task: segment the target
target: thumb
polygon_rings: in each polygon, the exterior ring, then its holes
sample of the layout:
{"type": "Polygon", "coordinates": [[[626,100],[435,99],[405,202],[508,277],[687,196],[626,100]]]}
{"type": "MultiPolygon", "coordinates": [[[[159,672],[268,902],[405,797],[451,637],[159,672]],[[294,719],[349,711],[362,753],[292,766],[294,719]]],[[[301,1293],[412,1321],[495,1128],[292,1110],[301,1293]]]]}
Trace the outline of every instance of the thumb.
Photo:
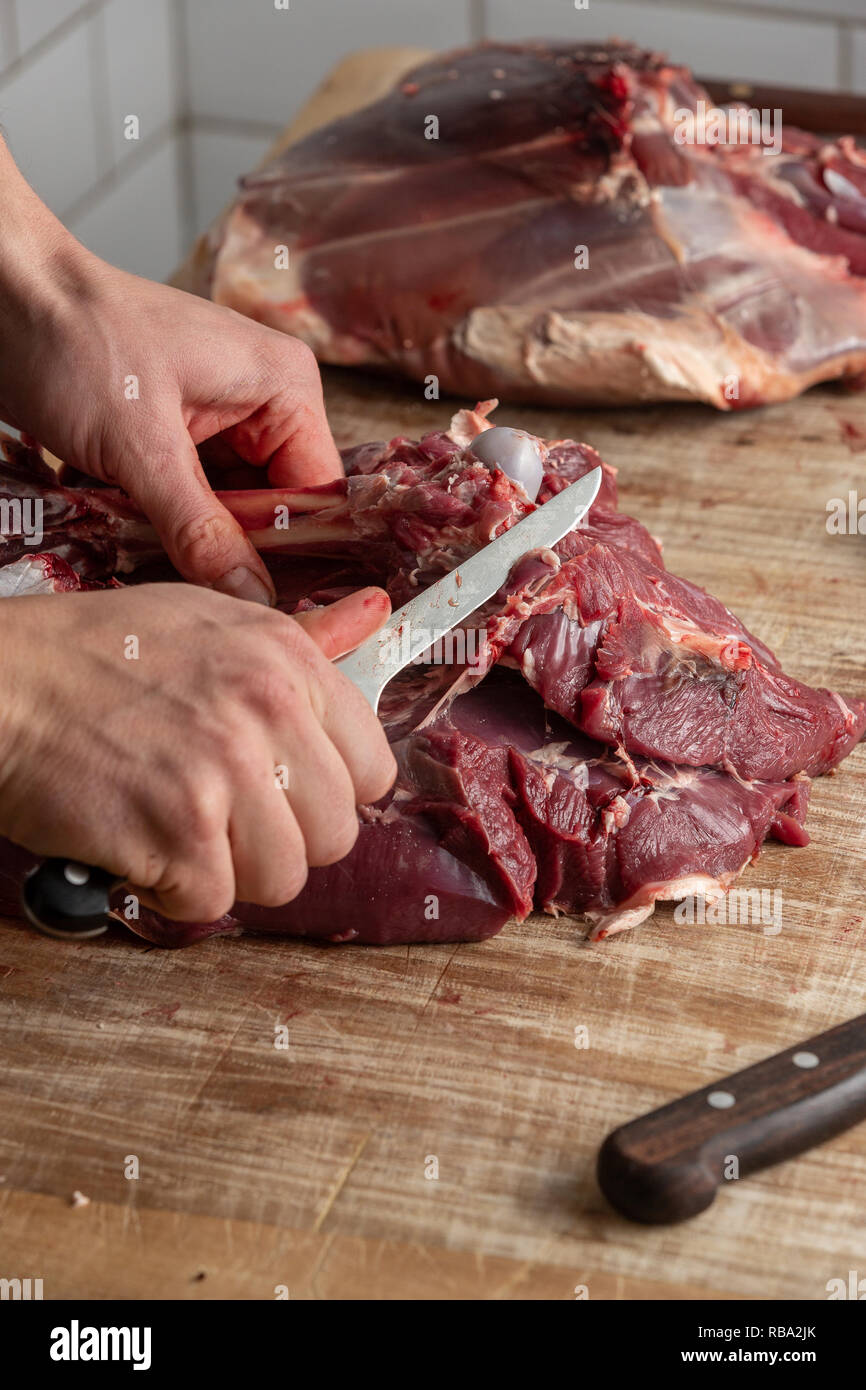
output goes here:
{"type": "Polygon", "coordinates": [[[217,499],[204,475],[192,440],[186,433],[178,443],[178,458],[171,468],[145,465],[126,479],[127,489],[152,522],[173,565],[190,582],[241,598],[269,605],[275,600],[274,587],[265,565],[242,528],[217,499]]]}
{"type": "Polygon", "coordinates": [[[293,615],[328,659],[333,660],[352,650],[381,627],[391,612],[390,600],[384,590],[369,586],[324,607],[293,615]]]}

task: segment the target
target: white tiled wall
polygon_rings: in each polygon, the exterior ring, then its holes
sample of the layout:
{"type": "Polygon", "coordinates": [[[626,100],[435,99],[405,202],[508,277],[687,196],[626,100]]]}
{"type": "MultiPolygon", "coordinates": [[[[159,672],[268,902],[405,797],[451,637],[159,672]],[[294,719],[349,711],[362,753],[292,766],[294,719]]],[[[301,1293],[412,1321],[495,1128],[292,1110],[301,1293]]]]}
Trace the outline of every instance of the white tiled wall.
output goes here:
{"type": "Polygon", "coordinates": [[[261,133],[239,133],[226,130],[196,128],[192,135],[192,159],[195,226],[199,229],[207,228],[231,197],[235,181],[241,174],[252,169],[259,161],[267,143],[261,133]]]}
{"type": "Polygon", "coordinates": [[[119,163],[133,151],[135,142],[124,137],[124,119],[131,114],[137,115],[140,125],[140,139],[148,139],[171,125],[177,112],[178,90],[177,54],[172,25],[173,0],[111,0],[104,10],[104,36],[107,65],[106,98],[114,158],[119,163]]]}
{"type": "Polygon", "coordinates": [[[86,26],[79,25],[34,57],[33,61],[17,68],[0,88],[0,117],[8,143],[16,159],[43,198],[61,217],[75,202],[83,190],[93,186],[102,172],[98,149],[91,72],[91,37],[86,26]],[[77,74],[77,81],[70,82],[70,73],[77,74]]]}
{"type": "Polygon", "coordinates": [[[312,92],[331,66],[353,48],[397,44],[455,48],[470,39],[470,6],[466,0],[290,0],[290,8],[277,10],[272,0],[185,0],[190,57],[190,101],[194,114],[261,121],[279,127],[312,92]]]}
{"type": "Polygon", "coordinates": [[[866,92],[866,0],[350,0],[0,0],[0,125],[23,169],[43,197],[94,250],[125,267],[159,278],[168,275],[191,239],[231,196],[236,178],[256,162],[264,148],[340,57],[354,49],[384,44],[450,48],[481,37],[564,36],[594,39],[616,34],[668,52],[703,75],[866,92]],[[128,116],[139,119],[138,139],[129,139],[128,116]]]}
{"type": "Polygon", "coordinates": [[[45,201],[85,242],[117,264],[157,277],[167,276],[184,244],[178,164],[182,137],[183,75],[178,66],[179,0],[0,0],[0,126],[20,166],[45,201]],[[134,132],[125,118],[137,116],[138,129],[134,132]]]}
{"type": "Polygon", "coordinates": [[[163,279],[179,264],[185,251],[178,208],[178,149],[175,141],[165,141],[133,166],[124,169],[108,190],[73,222],[74,233],[92,250],[106,259],[154,279],[163,279]]]}
{"type": "Polygon", "coordinates": [[[18,37],[21,51],[25,52],[51,33],[55,31],[68,19],[84,8],[85,0],[13,0],[12,7],[15,11],[18,37]]]}

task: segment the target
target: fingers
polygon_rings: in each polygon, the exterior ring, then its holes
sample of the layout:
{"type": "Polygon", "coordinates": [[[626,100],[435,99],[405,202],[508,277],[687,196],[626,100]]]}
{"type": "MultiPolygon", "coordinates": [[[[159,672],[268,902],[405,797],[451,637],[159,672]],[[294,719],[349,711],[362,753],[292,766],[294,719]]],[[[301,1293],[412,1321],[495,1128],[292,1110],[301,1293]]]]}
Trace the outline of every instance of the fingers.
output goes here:
{"type": "Polygon", "coordinates": [[[365,699],[347,679],[335,671],[335,680],[339,682],[340,696],[339,707],[332,707],[333,713],[329,711],[324,722],[325,729],[349,771],[355,790],[358,805],[368,805],[376,802],[391,789],[397,774],[397,765],[381,724],[365,699]]]}
{"type": "Polygon", "coordinates": [[[176,457],[170,461],[150,459],[138,470],[126,473],[125,485],[152,522],[175,568],[189,581],[233,596],[266,604],[274,602],[274,588],[266,567],[241,527],[216,498],[205,478],[190,437],[182,431],[178,436],[176,457]]]}
{"type": "Polygon", "coordinates": [[[397,765],[382,726],[367,701],[354,684],[335,668],[330,668],[330,679],[323,681],[320,696],[322,703],[320,717],[322,726],[345,763],[354,786],[357,804],[362,805],[375,803],[390,789],[396,777],[397,765]]]}
{"type": "MultiPolygon", "coordinates": [[[[220,920],[237,900],[274,908],[294,899],[306,883],[308,858],[304,835],[287,797],[276,782],[273,764],[262,742],[259,756],[249,756],[242,770],[236,769],[224,796],[218,790],[204,800],[205,810],[175,818],[181,828],[167,855],[153,854],[158,871],[148,885],[134,888],[143,903],[175,921],[208,923],[220,920]],[[219,814],[216,806],[225,806],[224,814],[219,814]],[[215,814],[208,824],[211,805],[215,814]]],[[[350,794],[340,787],[353,823],[357,820],[348,775],[343,768],[343,777],[350,794]]],[[[333,794],[333,777],[322,774],[324,783],[333,794]]],[[[318,734],[334,758],[338,758],[322,733],[318,734]]]]}
{"type": "Polygon", "coordinates": [[[353,848],[359,829],[354,785],[346,764],[324,732],[311,716],[309,723],[294,730],[294,742],[289,763],[286,796],[302,833],[307,862],[312,868],[340,861],[353,848]]]}
{"type": "MultiPolygon", "coordinates": [[[[368,804],[379,800],[390,788],[396,776],[396,763],[381,725],[366,700],[352,683],[335,668],[324,668],[327,673],[317,693],[322,704],[319,712],[323,728],[346,764],[354,786],[358,804],[368,804]]],[[[390,601],[384,591],[376,588],[366,588],[322,608],[296,615],[295,619],[330,661],[354,648],[380,628],[390,613],[390,601]]]]}
{"type": "Polygon", "coordinates": [[[228,836],[223,832],[198,845],[195,853],[170,862],[157,882],[147,887],[134,887],[133,891],[145,905],[173,920],[205,923],[217,921],[229,911],[237,896],[235,873],[228,836]]]}
{"type": "Polygon", "coordinates": [[[133,889],[143,903],[174,921],[207,923],[220,920],[237,900],[273,908],[292,901],[304,888],[309,868],[338,862],[351,850],[359,832],[355,789],[345,762],[311,714],[293,727],[290,761],[283,766],[289,781],[283,792],[266,755],[254,761],[255,770],[234,787],[228,828],[196,845],[192,853],[188,845],[165,868],[154,885],[133,889]]]}
{"type": "Polygon", "coordinates": [[[293,339],[277,338],[272,346],[274,369],[280,383],[276,391],[243,419],[222,432],[226,441],[242,460],[255,464],[269,464],[269,480],[272,486],[317,486],[343,476],[343,466],[326,418],[320,375],[314,354],[305,344],[293,339]]]}
{"type": "Polygon", "coordinates": [[[358,591],[321,608],[294,615],[295,619],[312,639],[327,658],[332,661],[352,650],[378,630],[390,615],[391,607],[388,595],[380,588],[370,587],[358,591]]]}
{"type": "Polygon", "coordinates": [[[308,857],[304,834],[289,800],[275,782],[273,770],[263,757],[260,774],[255,785],[250,784],[235,798],[229,831],[236,878],[237,900],[274,908],[291,901],[300,893],[306,881],[308,857]]]}

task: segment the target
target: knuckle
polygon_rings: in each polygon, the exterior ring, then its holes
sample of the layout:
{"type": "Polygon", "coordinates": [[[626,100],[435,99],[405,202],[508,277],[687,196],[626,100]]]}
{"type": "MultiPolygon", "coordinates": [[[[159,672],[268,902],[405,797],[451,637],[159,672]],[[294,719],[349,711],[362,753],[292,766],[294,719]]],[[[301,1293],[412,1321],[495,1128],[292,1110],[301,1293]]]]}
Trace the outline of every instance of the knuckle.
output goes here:
{"type": "Polygon", "coordinates": [[[170,867],[154,887],[166,915],[176,920],[206,923],[216,922],[228,913],[234,903],[234,888],[228,879],[220,880],[207,865],[189,866],[181,864],[170,867]]]}
{"type": "Polygon", "coordinates": [[[371,804],[381,799],[391,788],[396,778],[398,769],[393,753],[386,747],[371,760],[358,792],[364,797],[366,804],[371,804]]]}
{"type": "MultiPolygon", "coordinates": [[[[207,770],[219,768],[229,784],[233,784],[239,773],[248,767],[249,759],[253,755],[251,731],[245,722],[237,718],[237,704],[230,697],[219,703],[207,723],[206,731],[207,745],[207,770]]],[[[212,818],[222,813],[222,806],[211,805],[211,797],[216,802],[216,789],[209,793],[203,789],[198,799],[196,811],[203,821],[206,829],[212,825],[212,818]]]]}
{"type": "Polygon", "coordinates": [[[212,890],[200,890],[196,896],[196,918],[206,923],[218,921],[229,913],[234,901],[234,894],[227,889],[221,892],[216,892],[212,890]]]}
{"type": "Polygon", "coordinates": [[[296,680],[303,682],[311,697],[315,694],[320,709],[333,697],[333,691],[338,688],[339,681],[345,680],[299,623],[290,620],[285,629],[281,631],[282,660],[281,665],[284,672],[294,671],[296,680]]]}
{"type": "Polygon", "coordinates": [[[356,812],[353,806],[351,816],[347,816],[331,827],[328,834],[321,847],[316,849],[310,859],[311,866],[322,867],[339,862],[349,854],[356,844],[360,827],[356,812]]]}
{"type": "Polygon", "coordinates": [[[301,858],[291,879],[284,885],[282,893],[282,902],[289,902],[295,899],[305,889],[309,875],[309,868],[305,860],[301,858]]]}
{"type": "Polygon", "coordinates": [[[317,401],[307,396],[297,401],[293,409],[290,436],[300,443],[315,437],[322,424],[322,413],[317,401]]]}
{"type": "Polygon", "coordinates": [[[313,376],[318,377],[319,371],[317,359],[314,351],[308,343],[299,338],[290,337],[284,341],[284,351],[294,373],[306,376],[313,376]]]}
{"type": "Polygon", "coordinates": [[[380,786],[379,796],[383,795],[394,785],[398,772],[396,757],[388,746],[383,752],[382,756],[377,766],[377,785],[380,786]]]}
{"type": "MultiPolygon", "coordinates": [[[[181,789],[180,804],[175,819],[179,845],[191,855],[204,846],[214,844],[227,835],[227,819],[223,786],[213,777],[204,772],[200,777],[189,776],[181,789]]],[[[219,730],[218,725],[213,734],[214,741],[224,737],[228,748],[229,730],[219,730]]]]}
{"type": "Polygon", "coordinates": [[[165,431],[164,422],[152,413],[140,421],[140,431],[136,438],[130,440],[122,458],[118,458],[114,464],[115,482],[133,495],[146,496],[151,480],[161,480],[176,476],[183,456],[183,445],[178,439],[165,431]]]}
{"type": "Polygon", "coordinates": [[[303,891],[308,879],[308,867],[304,855],[299,855],[283,866],[281,874],[263,889],[262,895],[258,900],[263,906],[278,907],[294,900],[303,891]]]}
{"type": "Polygon", "coordinates": [[[228,515],[219,511],[215,511],[190,517],[180,525],[174,538],[176,555],[182,569],[201,573],[215,570],[236,537],[235,525],[228,515]]]}
{"type": "Polygon", "coordinates": [[[275,662],[266,661],[250,670],[243,694],[245,704],[259,715],[268,726],[278,725],[293,717],[299,717],[302,697],[296,681],[292,681],[291,674],[275,662]]]}
{"type": "Polygon", "coordinates": [[[281,448],[302,453],[310,441],[317,438],[323,427],[323,409],[320,402],[311,393],[312,382],[305,380],[305,372],[299,372],[293,365],[293,390],[291,396],[284,396],[280,416],[281,448]]]}
{"type": "Polygon", "coordinates": [[[220,890],[198,884],[194,889],[190,889],[185,901],[188,907],[182,920],[210,923],[218,921],[229,913],[234,901],[234,893],[228,888],[220,890]]]}
{"type": "Polygon", "coordinates": [[[316,644],[306,631],[302,623],[291,617],[279,631],[284,649],[289,658],[309,666],[315,665],[319,654],[316,644]]]}

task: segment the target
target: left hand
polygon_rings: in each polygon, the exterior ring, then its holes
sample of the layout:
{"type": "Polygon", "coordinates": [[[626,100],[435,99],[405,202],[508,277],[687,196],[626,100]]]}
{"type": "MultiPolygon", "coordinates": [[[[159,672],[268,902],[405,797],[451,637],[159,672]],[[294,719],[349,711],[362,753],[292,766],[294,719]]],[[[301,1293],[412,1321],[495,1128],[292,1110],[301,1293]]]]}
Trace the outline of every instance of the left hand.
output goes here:
{"type": "MultiPolygon", "coordinates": [[[[58,223],[24,183],[19,221],[27,232],[0,237],[0,415],[80,471],[123,488],[151,519],[173,564],[186,579],[237,596],[272,602],[273,586],[265,566],[241,528],[216,499],[202,471],[195,446],[212,440],[223,454],[263,468],[274,486],[317,485],[342,476],[342,465],[325,416],[321,381],[314,355],[306,345],[202,299],[122,272],[91,255],[58,223]]],[[[17,174],[13,164],[0,188],[11,199],[17,174]]]]}

